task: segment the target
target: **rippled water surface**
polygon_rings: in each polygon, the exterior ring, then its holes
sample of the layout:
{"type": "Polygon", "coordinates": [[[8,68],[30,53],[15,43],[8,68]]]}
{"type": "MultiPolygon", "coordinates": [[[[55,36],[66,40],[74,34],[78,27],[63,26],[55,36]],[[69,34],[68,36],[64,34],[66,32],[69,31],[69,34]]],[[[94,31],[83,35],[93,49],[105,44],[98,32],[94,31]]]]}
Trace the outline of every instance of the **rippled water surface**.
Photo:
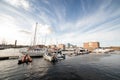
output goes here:
{"type": "Polygon", "coordinates": [[[66,57],[66,59],[64,60],[58,61],[58,62],[54,64],[44,60],[43,58],[34,58],[32,63],[28,64],[23,64],[19,65],[17,64],[18,60],[17,59],[11,60],[1,60],[0,63],[0,80],[120,80],[120,52],[115,52],[115,54],[89,54],[76,56],[70,57],[66,57]],[[119,54],[116,54],[117,53],[119,54]]]}

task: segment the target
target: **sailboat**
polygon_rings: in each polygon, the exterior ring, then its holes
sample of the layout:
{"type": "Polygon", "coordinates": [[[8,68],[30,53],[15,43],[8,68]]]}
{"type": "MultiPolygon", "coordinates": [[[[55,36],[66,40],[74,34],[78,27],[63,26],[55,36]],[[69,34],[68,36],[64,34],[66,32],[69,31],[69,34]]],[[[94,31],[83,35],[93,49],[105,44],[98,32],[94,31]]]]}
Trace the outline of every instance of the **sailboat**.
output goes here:
{"type": "Polygon", "coordinates": [[[39,23],[36,23],[35,31],[34,36],[33,45],[32,46],[27,48],[28,49],[21,49],[20,52],[25,55],[26,54],[27,54],[32,57],[37,57],[45,55],[43,54],[46,53],[47,49],[43,47],[42,48],[36,45],[36,39],[37,25],[39,23]]]}

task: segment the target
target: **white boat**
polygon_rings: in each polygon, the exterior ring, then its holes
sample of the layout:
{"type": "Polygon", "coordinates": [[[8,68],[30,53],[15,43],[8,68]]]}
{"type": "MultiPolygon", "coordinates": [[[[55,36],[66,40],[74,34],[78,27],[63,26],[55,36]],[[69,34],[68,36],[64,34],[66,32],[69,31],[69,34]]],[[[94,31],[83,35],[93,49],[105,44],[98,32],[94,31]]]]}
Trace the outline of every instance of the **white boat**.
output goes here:
{"type": "Polygon", "coordinates": [[[32,49],[24,49],[20,51],[21,53],[25,55],[26,54],[30,55],[32,57],[43,56],[45,52],[46,54],[47,50],[46,48],[34,48],[32,49]]]}
{"type": "Polygon", "coordinates": [[[111,52],[111,49],[99,48],[96,49],[92,51],[95,53],[106,53],[111,52]]]}
{"type": "Polygon", "coordinates": [[[36,45],[36,38],[37,24],[39,23],[36,23],[35,31],[34,36],[33,46],[23,49],[20,50],[20,53],[25,54],[27,54],[31,56],[32,57],[43,56],[44,54],[45,52],[46,54],[47,49],[45,48],[41,48],[37,46],[36,45]]]}
{"type": "Polygon", "coordinates": [[[49,53],[45,53],[43,56],[44,59],[49,61],[53,61],[54,60],[53,56],[55,56],[55,52],[54,54],[49,53]]]}
{"type": "Polygon", "coordinates": [[[56,50],[54,51],[56,52],[49,52],[51,51],[46,52],[43,56],[44,59],[50,61],[50,62],[55,61],[57,61],[59,59],[65,59],[65,55],[60,52],[62,51],[56,50]]]}
{"type": "Polygon", "coordinates": [[[77,48],[75,51],[76,56],[77,55],[82,54],[88,54],[90,52],[86,49],[82,48],[77,48]]]}

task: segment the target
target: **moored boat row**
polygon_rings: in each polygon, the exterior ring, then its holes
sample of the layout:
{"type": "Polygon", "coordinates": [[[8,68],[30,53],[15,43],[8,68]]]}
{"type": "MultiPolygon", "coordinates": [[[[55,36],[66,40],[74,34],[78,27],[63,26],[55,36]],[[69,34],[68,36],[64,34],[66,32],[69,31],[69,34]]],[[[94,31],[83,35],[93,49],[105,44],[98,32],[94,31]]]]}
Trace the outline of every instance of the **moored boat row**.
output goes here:
{"type": "Polygon", "coordinates": [[[102,48],[98,48],[94,50],[93,49],[93,53],[106,53],[114,51],[115,50],[109,49],[102,48]]]}

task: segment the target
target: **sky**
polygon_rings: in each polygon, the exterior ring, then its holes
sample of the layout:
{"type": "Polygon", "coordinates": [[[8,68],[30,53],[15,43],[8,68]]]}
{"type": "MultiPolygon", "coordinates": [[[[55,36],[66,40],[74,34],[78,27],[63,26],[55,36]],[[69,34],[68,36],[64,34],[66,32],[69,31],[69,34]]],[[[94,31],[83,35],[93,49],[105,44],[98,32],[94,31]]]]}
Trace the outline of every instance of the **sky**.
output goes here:
{"type": "Polygon", "coordinates": [[[59,43],[65,44],[70,43],[79,46],[83,46],[84,41],[85,42],[96,42],[94,41],[100,42],[100,45],[104,47],[105,46],[120,46],[120,0],[0,0],[0,43],[13,44],[14,44],[15,40],[17,40],[17,44],[28,45],[33,43],[35,28],[37,25],[36,39],[36,44],[44,44],[48,45],[49,44],[61,44],[59,43]]]}

